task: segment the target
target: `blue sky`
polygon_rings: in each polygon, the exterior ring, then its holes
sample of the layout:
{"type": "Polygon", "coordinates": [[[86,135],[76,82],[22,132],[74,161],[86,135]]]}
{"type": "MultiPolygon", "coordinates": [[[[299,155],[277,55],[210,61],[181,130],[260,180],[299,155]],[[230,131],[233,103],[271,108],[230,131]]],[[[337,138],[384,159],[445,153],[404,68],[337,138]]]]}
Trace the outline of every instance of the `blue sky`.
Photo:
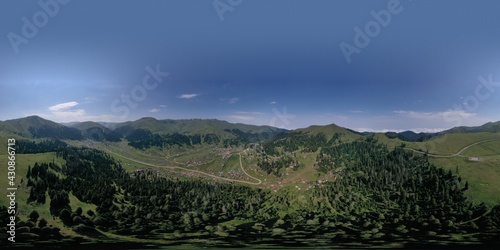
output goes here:
{"type": "Polygon", "coordinates": [[[0,98],[0,120],[36,115],[59,122],[82,121],[126,121],[148,116],[159,119],[210,118],[250,124],[269,125],[291,129],[332,123],[358,130],[376,131],[395,130],[435,131],[461,125],[480,125],[487,122],[500,120],[500,58],[499,1],[419,0],[333,1],[323,0],[311,1],[277,0],[143,1],[51,0],[29,1],[3,0],[0,4],[0,98]]]}

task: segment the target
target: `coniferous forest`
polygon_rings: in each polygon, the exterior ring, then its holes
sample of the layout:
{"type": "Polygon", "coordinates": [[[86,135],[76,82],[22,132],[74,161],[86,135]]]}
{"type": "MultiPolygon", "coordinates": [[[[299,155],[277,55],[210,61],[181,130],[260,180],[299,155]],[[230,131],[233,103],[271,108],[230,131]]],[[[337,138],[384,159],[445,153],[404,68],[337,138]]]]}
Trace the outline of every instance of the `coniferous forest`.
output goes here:
{"type": "MultiPolygon", "coordinates": [[[[105,238],[106,233],[140,238],[185,241],[196,239],[206,240],[203,244],[242,246],[253,244],[267,244],[285,246],[347,246],[353,242],[365,245],[386,246],[389,242],[406,246],[444,244],[476,244],[497,244],[500,231],[500,205],[489,209],[483,204],[474,204],[463,194],[468,188],[467,180],[462,179],[459,172],[446,171],[429,163],[427,155],[418,155],[404,149],[404,144],[391,150],[371,137],[343,143],[336,134],[329,142],[322,134],[303,141],[305,135],[293,134],[291,138],[262,145],[260,149],[262,159],[259,166],[270,174],[277,173],[276,168],[295,163],[287,150],[302,149],[306,152],[320,150],[314,166],[321,172],[333,174],[335,180],[317,187],[304,199],[298,199],[297,193],[286,191],[276,193],[253,187],[204,179],[181,179],[149,170],[128,172],[107,153],[94,149],[64,146],[61,142],[42,141],[38,143],[21,143],[20,153],[57,151],[57,156],[65,159],[65,164],[47,163],[36,163],[24,173],[30,192],[28,204],[50,204],[50,214],[76,232],[95,239],[105,238]],[[71,209],[69,198],[70,193],[83,202],[96,205],[96,210],[71,209]],[[302,145],[292,145],[297,137],[301,138],[302,145]],[[280,160],[266,159],[266,152],[280,160]],[[460,241],[455,240],[455,235],[460,235],[460,241]]],[[[38,220],[37,211],[33,211],[28,222],[19,222],[25,229],[27,237],[33,239],[61,239],[60,228],[48,227],[46,221],[38,220]]],[[[1,207],[0,213],[4,219],[7,208],[1,207]]]]}

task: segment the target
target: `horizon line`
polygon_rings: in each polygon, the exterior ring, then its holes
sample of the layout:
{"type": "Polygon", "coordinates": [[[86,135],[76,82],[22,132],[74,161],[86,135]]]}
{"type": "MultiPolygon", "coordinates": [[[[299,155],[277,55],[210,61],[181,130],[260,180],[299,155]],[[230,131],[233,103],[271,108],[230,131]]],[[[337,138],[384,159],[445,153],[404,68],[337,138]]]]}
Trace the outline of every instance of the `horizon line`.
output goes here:
{"type": "Polygon", "coordinates": [[[159,119],[155,117],[149,116],[142,117],[134,120],[120,121],[119,122],[113,121],[95,121],[89,120],[81,121],[61,122],[45,118],[39,115],[29,115],[28,116],[9,119],[4,120],[0,120],[0,122],[4,122],[14,120],[22,119],[32,117],[36,117],[56,123],[63,125],[68,127],[68,124],[81,123],[87,122],[102,123],[109,123],[118,124],[122,123],[133,122],[143,119],[154,119],[158,121],[167,120],[179,121],[184,120],[215,120],[225,122],[232,124],[239,124],[256,126],[263,127],[261,126],[283,129],[289,131],[291,131],[309,128],[313,126],[329,126],[333,125],[336,126],[359,133],[387,133],[391,132],[398,133],[406,132],[423,133],[428,133],[430,134],[443,132],[454,128],[465,127],[471,128],[472,127],[479,127],[489,123],[496,123],[500,121],[495,122],[491,121],[478,126],[458,126],[447,128],[422,128],[400,129],[381,129],[359,128],[351,128],[339,125],[335,123],[323,124],[312,124],[305,127],[294,128],[292,129],[268,125],[246,123],[240,122],[231,122],[226,120],[214,118],[171,118],[159,119]]]}

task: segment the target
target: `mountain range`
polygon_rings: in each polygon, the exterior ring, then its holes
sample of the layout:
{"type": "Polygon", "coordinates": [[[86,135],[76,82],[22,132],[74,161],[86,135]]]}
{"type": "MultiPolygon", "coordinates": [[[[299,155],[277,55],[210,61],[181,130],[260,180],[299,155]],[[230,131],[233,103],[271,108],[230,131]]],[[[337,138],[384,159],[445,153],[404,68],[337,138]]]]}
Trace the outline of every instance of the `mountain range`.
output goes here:
{"type": "Polygon", "coordinates": [[[98,141],[119,141],[126,138],[134,146],[141,148],[152,146],[160,146],[166,144],[190,145],[193,144],[221,144],[230,145],[268,140],[281,133],[286,132],[286,130],[267,126],[259,126],[243,124],[235,124],[224,121],[212,119],[158,120],[154,118],[147,117],[134,121],[119,123],[107,123],[103,124],[91,121],[72,123],[65,125],[44,119],[38,116],[31,116],[23,118],[8,120],[0,122],[0,131],[11,133],[22,137],[35,139],[38,138],[52,138],[72,140],[77,140],[90,139],[98,141]]]}
{"type": "MultiPolygon", "coordinates": [[[[439,242],[440,246],[496,244],[500,230],[500,197],[498,193],[499,135],[485,132],[499,132],[500,122],[474,127],[459,127],[433,134],[408,132],[364,134],[332,124],[293,130],[286,130],[272,127],[237,124],[212,119],[162,120],[147,118],[121,123],[82,122],[62,124],[34,116],[0,122],[0,138],[16,138],[16,170],[21,179],[17,194],[19,208],[18,235],[39,244],[40,240],[70,240],[74,237],[80,243],[83,235],[91,242],[111,241],[127,239],[127,245],[138,239],[164,240],[168,246],[195,241],[202,235],[204,244],[211,241],[244,244],[282,245],[286,240],[291,247],[321,244],[357,243],[349,246],[394,246],[393,242],[424,245],[439,242]],[[430,140],[422,143],[414,142],[404,144],[404,140],[430,140]],[[427,146],[435,146],[433,152],[424,152],[427,146]],[[122,143],[98,143],[94,141],[118,141],[122,143]],[[446,140],[439,140],[439,135],[446,135],[446,140]]],[[[0,198],[0,218],[8,214],[8,200],[0,198]]],[[[9,168],[1,168],[0,174],[7,177],[9,168]]],[[[10,158],[4,157],[0,163],[7,167],[10,158]]],[[[8,151],[6,143],[0,146],[8,151]]]]}
{"type": "MultiPolygon", "coordinates": [[[[24,118],[0,121],[0,130],[28,138],[51,138],[75,140],[89,139],[99,141],[119,141],[123,139],[134,142],[139,147],[145,147],[168,144],[199,144],[203,143],[232,145],[237,144],[269,140],[280,134],[293,131],[268,126],[261,126],[242,124],[235,124],[220,120],[212,119],[190,119],[174,120],[170,119],[160,120],[151,117],[147,117],[136,120],[119,123],[99,123],[90,121],[61,124],[35,116],[29,116],[24,118]],[[148,141],[157,141],[152,143],[148,141]]],[[[424,141],[436,136],[458,133],[500,132],[500,121],[487,123],[481,126],[469,127],[457,127],[436,133],[416,133],[412,131],[407,131],[399,133],[393,132],[384,133],[389,138],[398,138],[404,141],[424,141]]],[[[344,134],[350,137],[364,136],[367,133],[361,133],[332,124],[323,126],[312,126],[294,131],[316,134],[322,133],[329,137],[336,133],[344,134]]]]}

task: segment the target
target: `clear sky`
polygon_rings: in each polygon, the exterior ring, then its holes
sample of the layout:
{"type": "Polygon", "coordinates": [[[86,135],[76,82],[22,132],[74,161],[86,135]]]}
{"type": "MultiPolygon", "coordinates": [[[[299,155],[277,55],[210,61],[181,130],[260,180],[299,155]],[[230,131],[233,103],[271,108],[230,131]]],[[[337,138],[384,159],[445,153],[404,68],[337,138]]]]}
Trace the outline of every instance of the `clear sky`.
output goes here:
{"type": "Polygon", "coordinates": [[[139,1],[43,0],[35,1],[1,0],[0,8],[0,120],[36,115],[59,122],[82,121],[126,121],[148,116],[159,119],[212,118],[249,124],[270,125],[291,129],[332,123],[353,129],[370,131],[399,130],[433,131],[460,125],[480,125],[487,122],[500,120],[500,1],[424,0],[341,0],[215,0],[139,1]]]}

